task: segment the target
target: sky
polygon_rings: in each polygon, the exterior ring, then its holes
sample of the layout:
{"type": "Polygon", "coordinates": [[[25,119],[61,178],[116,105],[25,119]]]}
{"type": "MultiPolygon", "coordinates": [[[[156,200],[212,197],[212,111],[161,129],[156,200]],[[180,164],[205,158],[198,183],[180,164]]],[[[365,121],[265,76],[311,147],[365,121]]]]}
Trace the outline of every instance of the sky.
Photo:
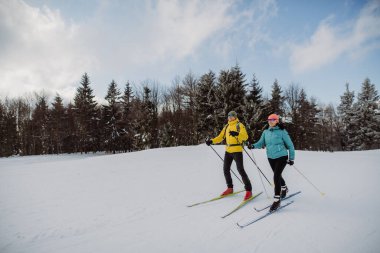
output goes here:
{"type": "Polygon", "coordinates": [[[343,0],[312,0],[308,1],[290,0],[253,0],[249,1],[201,0],[175,1],[132,0],[128,1],[118,0],[0,0],[0,98],[22,96],[36,92],[43,92],[52,98],[58,93],[68,102],[73,99],[83,74],[88,73],[94,93],[100,102],[106,95],[108,86],[114,79],[121,91],[129,81],[136,90],[144,83],[155,83],[164,89],[171,87],[177,77],[182,78],[190,72],[199,77],[211,70],[217,74],[238,64],[249,82],[255,74],[264,91],[264,95],[270,95],[272,83],[277,79],[283,90],[293,83],[305,89],[309,97],[313,96],[322,104],[339,104],[340,96],[345,92],[345,84],[349,83],[351,89],[358,93],[365,78],[369,77],[379,92],[380,82],[380,0],[365,1],[343,0]]]}

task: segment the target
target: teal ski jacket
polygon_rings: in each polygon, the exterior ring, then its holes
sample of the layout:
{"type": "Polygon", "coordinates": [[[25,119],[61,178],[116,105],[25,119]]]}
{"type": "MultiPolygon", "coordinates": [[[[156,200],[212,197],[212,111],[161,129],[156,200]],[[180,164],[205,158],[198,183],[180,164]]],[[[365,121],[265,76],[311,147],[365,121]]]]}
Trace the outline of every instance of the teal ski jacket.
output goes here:
{"type": "Polygon", "coordinates": [[[295,152],[293,143],[288,133],[285,129],[281,129],[277,126],[273,127],[270,127],[263,132],[259,141],[253,144],[253,147],[256,149],[266,147],[266,150],[268,158],[274,159],[285,156],[288,156],[288,149],[289,151],[289,159],[294,161],[295,157],[295,152]]]}

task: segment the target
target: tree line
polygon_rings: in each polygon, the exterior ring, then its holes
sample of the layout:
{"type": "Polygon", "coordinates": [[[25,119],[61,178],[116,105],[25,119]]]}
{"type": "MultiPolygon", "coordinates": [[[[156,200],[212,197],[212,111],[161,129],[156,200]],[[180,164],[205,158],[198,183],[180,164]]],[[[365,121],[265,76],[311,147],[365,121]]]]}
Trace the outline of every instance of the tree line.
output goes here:
{"type": "Polygon", "coordinates": [[[350,90],[348,84],[337,109],[331,104],[327,105],[319,104],[315,98],[308,96],[303,88],[296,84],[290,84],[284,89],[276,79],[271,88],[270,96],[265,96],[257,78],[254,73],[249,81],[238,65],[229,69],[220,71],[218,75],[211,70],[197,78],[191,71],[182,79],[178,77],[174,79],[171,87],[162,90],[156,82],[147,81],[143,82],[140,89],[133,89],[128,81],[121,90],[113,79],[109,85],[104,104],[96,103],[88,73],[83,75],[73,100],[66,105],[58,93],[50,104],[46,95],[37,93],[33,98],[24,97],[0,100],[0,156],[74,153],[79,152],[83,153],[103,151],[114,153],[119,152],[129,152],[153,148],[186,145],[196,145],[203,142],[207,136],[216,136],[227,122],[226,116],[229,111],[233,110],[237,112],[240,121],[246,126],[251,142],[258,140],[262,132],[267,126],[266,117],[272,113],[280,114],[297,150],[335,151],[344,150],[360,150],[380,148],[380,125],[379,96],[374,84],[367,77],[362,84],[361,90],[356,97],[355,92],[350,90]]]}

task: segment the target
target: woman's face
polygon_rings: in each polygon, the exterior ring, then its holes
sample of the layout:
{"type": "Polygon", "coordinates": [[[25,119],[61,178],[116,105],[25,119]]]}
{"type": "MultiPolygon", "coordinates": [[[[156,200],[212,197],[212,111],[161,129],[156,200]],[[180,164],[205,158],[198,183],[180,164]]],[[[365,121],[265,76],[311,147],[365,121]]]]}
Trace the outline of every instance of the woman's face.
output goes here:
{"type": "Polygon", "coordinates": [[[276,126],[276,125],[279,121],[275,119],[273,121],[272,119],[268,119],[268,123],[270,127],[272,127],[276,126]]]}

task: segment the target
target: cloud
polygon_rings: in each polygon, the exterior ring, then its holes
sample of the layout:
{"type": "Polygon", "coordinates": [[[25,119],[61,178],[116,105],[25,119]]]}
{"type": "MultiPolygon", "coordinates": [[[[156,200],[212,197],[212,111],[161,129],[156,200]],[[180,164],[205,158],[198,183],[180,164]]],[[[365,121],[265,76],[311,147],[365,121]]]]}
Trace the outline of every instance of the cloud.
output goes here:
{"type": "Polygon", "coordinates": [[[212,0],[167,1],[163,0],[153,1],[113,1],[101,0],[93,3],[90,10],[79,11],[75,8],[76,17],[72,18],[69,5],[62,8],[58,3],[55,7],[47,6],[33,7],[21,0],[0,1],[0,96],[21,96],[25,93],[44,90],[48,94],[59,92],[65,99],[72,99],[83,72],[88,72],[94,89],[104,94],[108,83],[113,79],[121,81],[142,81],[149,78],[167,81],[178,74],[179,69],[192,68],[188,64],[188,59],[195,59],[196,64],[206,62],[209,68],[217,61],[223,57],[236,59],[234,54],[242,47],[254,48],[257,43],[268,40],[268,36],[264,28],[265,23],[277,12],[276,2],[272,0],[256,0],[248,3],[244,1],[212,0]]]}
{"type": "Polygon", "coordinates": [[[292,71],[297,74],[315,70],[332,63],[342,56],[347,56],[352,59],[359,58],[373,49],[378,49],[380,46],[380,1],[375,0],[366,4],[360,12],[358,18],[349,24],[339,25],[335,26],[331,24],[333,17],[330,17],[321,22],[319,26],[315,32],[307,42],[301,45],[293,45],[291,48],[290,63],[292,71]]]}
{"type": "Polygon", "coordinates": [[[158,43],[154,43],[148,55],[160,58],[174,57],[176,59],[180,59],[190,55],[205,41],[217,32],[229,26],[232,22],[232,17],[227,15],[227,11],[230,7],[230,3],[223,1],[199,1],[159,1],[156,7],[148,9],[148,16],[152,17],[152,26],[148,33],[151,41],[158,41],[158,43]]]}
{"type": "Polygon", "coordinates": [[[199,48],[225,29],[231,26],[234,20],[229,14],[229,10],[233,2],[227,1],[211,1],[194,0],[190,1],[143,1],[139,3],[139,7],[133,7],[128,3],[124,3],[125,15],[120,15],[120,10],[116,10],[119,6],[112,4],[106,5],[96,16],[96,21],[88,23],[86,29],[95,40],[99,33],[104,36],[96,39],[98,45],[94,45],[101,62],[108,62],[107,66],[112,66],[113,71],[121,71],[125,69],[131,73],[143,74],[142,68],[147,75],[148,70],[161,69],[164,65],[166,70],[176,66],[179,62],[193,56],[198,52],[199,48]],[[104,21],[112,12],[120,17],[110,32],[110,23],[104,21]],[[93,22],[99,22],[95,26],[93,22]]]}
{"type": "MultiPolygon", "coordinates": [[[[234,5],[230,9],[228,13],[231,17],[232,21],[230,26],[224,27],[223,32],[214,39],[211,49],[215,50],[227,58],[238,51],[242,49],[247,53],[253,54],[254,51],[260,43],[273,46],[279,46],[273,40],[268,29],[268,22],[277,15],[278,7],[275,0],[257,0],[253,1],[241,1],[243,2],[236,1],[234,5]]],[[[237,55],[233,55],[234,60],[237,55]]]]}
{"type": "Polygon", "coordinates": [[[143,75],[149,67],[156,68],[161,67],[163,63],[174,66],[179,61],[194,54],[198,47],[217,32],[230,25],[233,19],[226,14],[232,3],[228,1],[149,1],[136,3],[99,1],[95,11],[85,18],[76,23],[67,21],[61,14],[59,10],[54,10],[46,6],[38,8],[32,7],[20,0],[0,1],[0,88],[2,95],[16,96],[21,95],[25,92],[44,90],[48,93],[58,91],[71,98],[83,72],[97,72],[109,73],[109,82],[114,76],[126,71],[130,74],[134,73],[143,75]]]}
{"type": "Polygon", "coordinates": [[[63,96],[72,96],[74,89],[73,84],[77,82],[86,67],[92,64],[92,59],[86,53],[85,48],[78,37],[79,30],[77,26],[67,23],[61,16],[59,12],[50,9],[46,7],[38,8],[33,8],[22,1],[12,0],[10,1],[0,1],[0,85],[1,95],[15,96],[19,96],[25,93],[43,90],[48,93],[54,93],[59,90],[63,96]]]}

